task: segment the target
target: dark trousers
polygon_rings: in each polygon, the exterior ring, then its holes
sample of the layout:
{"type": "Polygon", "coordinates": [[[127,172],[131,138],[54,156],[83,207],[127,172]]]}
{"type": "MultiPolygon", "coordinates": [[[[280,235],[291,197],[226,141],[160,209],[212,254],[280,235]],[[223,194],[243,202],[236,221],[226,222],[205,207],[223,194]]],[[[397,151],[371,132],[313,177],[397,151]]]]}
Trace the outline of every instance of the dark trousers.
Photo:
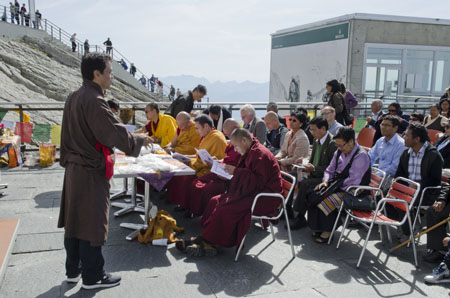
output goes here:
{"type": "Polygon", "coordinates": [[[74,42],[72,42],[72,52],[75,52],[77,47],[77,44],[74,42]]]}
{"type": "Polygon", "coordinates": [[[89,241],[82,240],[75,238],[64,238],[64,244],[66,252],[66,275],[69,277],[77,277],[81,271],[83,282],[88,284],[96,282],[103,278],[104,272],[103,268],[104,264],[104,259],[102,255],[102,246],[91,246],[89,241]]]}
{"type": "MultiPolygon", "coordinates": [[[[446,236],[446,228],[447,224],[444,224],[427,233],[427,249],[444,250],[444,247],[442,241],[446,236]]],[[[427,211],[426,218],[427,228],[429,228],[436,224],[445,219],[449,216],[450,210],[450,204],[446,204],[446,207],[440,212],[436,212],[431,206],[427,211]]]]}
{"type": "MultiPolygon", "coordinates": [[[[389,204],[386,204],[385,209],[386,207],[386,214],[389,218],[400,221],[405,215],[405,211],[402,210],[389,204]]],[[[404,224],[401,227],[404,235],[410,236],[410,232],[408,220],[406,220],[404,224]]],[[[410,212],[411,227],[414,223],[415,212],[410,212]]]]}
{"type": "Polygon", "coordinates": [[[314,188],[316,186],[322,182],[322,178],[308,178],[299,182],[298,189],[298,194],[294,202],[293,209],[298,212],[299,212],[300,216],[305,216],[309,206],[308,207],[307,200],[307,196],[314,188]]]}

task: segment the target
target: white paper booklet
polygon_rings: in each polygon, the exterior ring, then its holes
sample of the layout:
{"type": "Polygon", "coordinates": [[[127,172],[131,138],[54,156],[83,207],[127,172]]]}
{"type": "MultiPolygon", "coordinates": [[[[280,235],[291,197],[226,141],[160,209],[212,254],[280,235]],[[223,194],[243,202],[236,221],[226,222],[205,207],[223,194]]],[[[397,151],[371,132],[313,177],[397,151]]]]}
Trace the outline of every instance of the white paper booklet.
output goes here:
{"type": "Polygon", "coordinates": [[[211,156],[207,150],[203,149],[199,150],[195,149],[198,155],[203,162],[203,163],[208,164],[212,164],[214,163],[214,159],[211,156]]]}
{"type": "Polygon", "coordinates": [[[213,161],[213,166],[212,164],[211,172],[215,174],[228,180],[231,180],[233,176],[234,175],[231,175],[226,171],[224,166],[218,162],[217,161],[213,161]]]}

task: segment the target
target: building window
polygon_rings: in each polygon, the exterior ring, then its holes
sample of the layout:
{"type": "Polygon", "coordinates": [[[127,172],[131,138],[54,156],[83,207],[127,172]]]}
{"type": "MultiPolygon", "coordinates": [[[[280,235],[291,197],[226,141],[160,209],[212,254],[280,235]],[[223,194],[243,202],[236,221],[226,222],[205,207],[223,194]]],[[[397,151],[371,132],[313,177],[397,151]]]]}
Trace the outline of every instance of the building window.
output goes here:
{"type": "Polygon", "coordinates": [[[378,48],[374,48],[370,47],[369,49],[368,47],[367,54],[366,63],[375,64],[396,64],[400,65],[402,61],[402,50],[400,49],[378,48]]]}
{"type": "Polygon", "coordinates": [[[434,52],[425,50],[407,50],[406,55],[406,79],[404,93],[412,93],[431,94],[431,85],[433,66],[434,52]]]}
{"type": "Polygon", "coordinates": [[[435,81],[434,92],[439,94],[444,93],[446,88],[450,85],[450,52],[437,52],[436,63],[436,72],[435,81]]]}

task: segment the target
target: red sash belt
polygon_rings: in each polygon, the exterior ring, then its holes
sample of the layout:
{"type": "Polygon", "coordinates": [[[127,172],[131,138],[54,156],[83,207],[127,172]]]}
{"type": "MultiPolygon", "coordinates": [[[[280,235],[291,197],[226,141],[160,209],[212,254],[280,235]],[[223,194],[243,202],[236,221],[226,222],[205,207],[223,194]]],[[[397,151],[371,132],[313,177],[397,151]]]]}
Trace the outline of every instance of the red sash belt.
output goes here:
{"type": "Polygon", "coordinates": [[[97,142],[95,146],[95,149],[98,150],[102,150],[105,159],[106,171],[106,176],[108,180],[113,176],[114,170],[114,163],[112,158],[110,149],[107,147],[98,142],[97,142]]]}

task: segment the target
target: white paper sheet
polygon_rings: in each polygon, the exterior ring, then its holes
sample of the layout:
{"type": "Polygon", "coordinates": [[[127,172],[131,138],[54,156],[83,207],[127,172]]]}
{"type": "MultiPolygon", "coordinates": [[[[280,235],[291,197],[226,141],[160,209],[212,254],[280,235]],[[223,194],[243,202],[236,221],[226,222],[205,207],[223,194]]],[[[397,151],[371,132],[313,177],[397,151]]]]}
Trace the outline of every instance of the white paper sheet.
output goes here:
{"type": "Polygon", "coordinates": [[[185,162],[190,162],[190,158],[186,156],[175,152],[171,154],[172,158],[176,159],[184,163],[185,162]]]}
{"type": "Polygon", "coordinates": [[[211,172],[215,174],[228,180],[231,180],[233,176],[234,175],[231,175],[226,171],[224,166],[218,162],[217,161],[213,161],[211,172]]]}
{"type": "Polygon", "coordinates": [[[211,156],[207,150],[203,149],[199,150],[195,149],[198,155],[203,162],[207,164],[212,164],[214,163],[214,159],[211,156]]]}

